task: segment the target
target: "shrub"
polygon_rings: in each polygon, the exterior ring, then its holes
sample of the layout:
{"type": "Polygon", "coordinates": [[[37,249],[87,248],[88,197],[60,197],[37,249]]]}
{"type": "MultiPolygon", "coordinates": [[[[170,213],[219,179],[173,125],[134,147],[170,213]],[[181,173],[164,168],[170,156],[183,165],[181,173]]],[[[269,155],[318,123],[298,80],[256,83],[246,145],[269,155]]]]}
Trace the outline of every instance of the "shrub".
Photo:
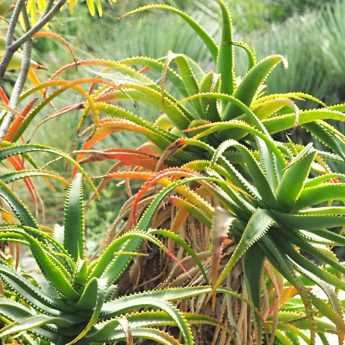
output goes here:
{"type": "MultiPolygon", "coordinates": [[[[122,207],[96,264],[90,268],[93,273],[107,257],[109,267],[102,271],[111,282],[118,280],[146,239],[153,241],[151,234],[166,238],[167,248],[160,242],[155,241],[175,262],[167,265],[159,253],[148,259],[149,265],[137,258],[129,275],[130,285],[142,284],[145,288],[157,280],[164,285],[192,285],[210,283],[204,292],[212,292],[211,301],[188,302],[189,310],[215,311],[225,330],[219,325],[214,340],[221,331],[224,341],[241,343],[243,335],[254,342],[296,343],[307,336],[296,328],[310,329],[310,342],[314,343],[317,334],[323,340],[326,333],[336,333],[341,344],[345,336],[342,305],[337,296],[338,289],[345,290],[341,275],[345,268],[331,250],[333,246],[343,246],[345,239],[340,230],[345,224],[343,200],[345,195],[344,176],[331,170],[330,161],[344,165],[344,135],[327,121],[344,122],[344,104],[328,106],[313,96],[299,92],[267,93],[265,83],[274,68],[285,61],[281,55],[271,55],[257,62],[253,50],[246,44],[233,39],[231,18],[224,2],[219,0],[222,22],[219,44],[193,19],[181,10],[165,5],[148,5],[129,12],[124,17],[152,10],[168,11],[177,15],[191,27],[199,41],[205,45],[213,65],[206,68],[186,55],[171,52],[164,58],[132,57],[116,61],[96,59],[82,60],[63,66],[46,81],[22,94],[22,101],[44,90],[44,96],[19,127],[14,140],[24,133],[34,118],[59,96],[71,90],[78,92],[86,100],[61,108],[61,113],[82,110],[78,130],[82,144],[75,153],[78,163],[111,162],[108,171],[99,177],[98,192],[112,179],[126,180],[130,196],[122,207]],[[130,131],[149,141],[137,148],[108,147],[105,140],[118,131],[130,131]],[[94,76],[68,81],[61,79],[63,74],[76,67],[92,66],[94,76]],[[234,50],[241,49],[247,58],[247,72],[243,75],[237,75],[234,50]],[[229,287],[242,295],[239,301],[225,297],[215,297],[216,292],[230,292],[229,287]],[[120,254],[111,261],[106,253],[113,252],[112,242],[121,243],[120,254]],[[145,181],[136,193],[132,193],[129,183],[134,180],[145,181]],[[299,109],[298,102],[314,103],[318,108],[299,109]],[[317,285],[325,294],[324,298],[317,297],[312,289],[317,285]],[[235,321],[237,336],[226,330],[235,321]],[[319,145],[307,144],[311,135],[319,145]],[[146,118],[148,108],[151,115],[152,121],[146,118]],[[297,321],[293,310],[300,312],[297,321]],[[296,132],[301,133],[296,144],[296,132]]],[[[183,324],[178,324],[187,345],[193,343],[183,324]]],[[[57,286],[62,294],[73,285],[69,279],[69,285],[57,286]]],[[[83,319],[87,335],[90,319],[83,319]]],[[[88,285],[81,285],[80,294],[88,285]]]]}

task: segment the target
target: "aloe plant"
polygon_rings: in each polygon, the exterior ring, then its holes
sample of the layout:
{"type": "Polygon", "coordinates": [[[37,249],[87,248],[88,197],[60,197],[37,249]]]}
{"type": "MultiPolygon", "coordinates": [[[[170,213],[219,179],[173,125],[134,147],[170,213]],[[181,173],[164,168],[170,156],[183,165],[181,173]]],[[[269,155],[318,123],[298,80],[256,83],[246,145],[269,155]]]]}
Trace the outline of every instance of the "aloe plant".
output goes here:
{"type": "MultiPolygon", "coordinates": [[[[0,226],[0,240],[23,244],[28,247],[39,268],[42,275],[47,284],[43,283],[38,284],[16,271],[4,262],[0,266],[0,277],[8,297],[0,298],[0,313],[8,325],[0,330],[1,339],[18,334],[24,343],[30,341],[35,344],[38,338],[53,344],[100,344],[140,338],[149,339],[162,344],[180,344],[179,341],[159,328],[166,326],[174,326],[179,327],[184,344],[193,344],[193,338],[189,324],[217,324],[215,319],[195,313],[182,313],[173,305],[174,301],[210,292],[210,287],[198,287],[154,290],[130,295],[121,295],[117,283],[126,270],[127,261],[120,258],[137,256],[140,253],[124,251],[124,246],[128,241],[137,242],[141,239],[148,240],[162,248],[165,247],[155,235],[153,230],[145,232],[138,229],[125,234],[112,242],[97,259],[90,261],[86,255],[84,239],[85,227],[84,200],[81,175],[77,174],[68,191],[65,206],[64,235],[63,243],[59,242],[39,226],[25,206],[12,196],[7,199],[22,222],[18,225],[5,224],[0,226]]],[[[2,191],[7,191],[3,185],[2,191]]]]}
{"type": "MultiPolygon", "coordinates": [[[[96,59],[82,60],[62,67],[52,75],[51,79],[28,90],[22,96],[22,102],[35,93],[44,92],[45,96],[21,123],[11,140],[17,141],[34,119],[57,97],[73,89],[86,99],[61,109],[61,114],[74,110],[83,109],[78,133],[88,136],[76,154],[77,160],[83,164],[100,161],[115,161],[108,172],[102,176],[98,190],[102,189],[110,179],[144,180],[143,186],[123,206],[114,225],[122,222],[124,230],[132,230],[119,239],[109,236],[115,245],[107,243],[106,250],[89,270],[95,279],[105,278],[114,283],[118,282],[142,244],[156,235],[176,240],[193,259],[195,265],[188,271],[180,261],[178,267],[185,269],[185,276],[176,280],[188,284],[189,274],[194,274],[194,281],[210,282],[213,294],[226,285],[237,267],[244,277],[238,289],[244,298],[249,297],[250,313],[237,315],[233,318],[254,320],[249,327],[257,344],[261,342],[263,330],[268,334],[277,334],[277,343],[299,343],[288,335],[292,328],[273,320],[269,321],[264,306],[270,299],[265,292],[270,284],[274,284],[266,266],[273,267],[301,297],[304,323],[295,322],[311,331],[310,344],[317,334],[323,339],[325,333],[337,333],[340,344],[344,339],[343,307],[337,298],[337,290],[344,290],[345,286],[340,276],[345,269],[330,249],[334,246],[344,246],[344,236],[337,230],[344,226],[344,187],[342,174],[332,172],[329,162],[344,164],[344,135],[326,120],[344,122],[344,104],[328,107],[315,97],[298,92],[278,94],[265,94],[265,82],[274,68],[285,61],[281,55],[272,55],[258,62],[251,48],[242,42],[234,41],[230,13],[221,0],[222,33],[218,44],[195,20],[179,9],[161,4],[144,6],[124,15],[129,16],[147,11],[160,10],[174,13],[188,24],[208,50],[214,68],[208,71],[186,55],[171,53],[160,59],[145,57],[134,57],[116,61],[96,59]],[[198,228],[192,236],[198,238],[199,231],[214,242],[204,245],[202,253],[196,253],[179,237],[164,228],[168,225],[176,232],[193,217],[206,232],[198,228]],[[128,131],[144,136],[149,142],[136,149],[111,148],[96,149],[106,138],[119,131],[128,131]],[[68,81],[59,78],[77,65],[103,69],[99,76],[68,81]],[[319,149],[294,143],[291,135],[296,129],[305,131],[314,137],[319,149]],[[248,70],[244,76],[237,76],[234,49],[243,49],[247,56],[248,70]],[[159,117],[153,122],[127,109],[127,103],[136,105],[135,112],[147,106],[159,117]],[[317,108],[300,111],[298,101],[309,101],[316,104],[317,108]],[[318,286],[325,292],[327,299],[317,298],[309,286],[318,286]],[[218,204],[224,211],[224,223],[218,221],[218,204]],[[108,253],[118,246],[121,255],[113,257],[108,253]],[[322,317],[328,318],[332,325],[328,327],[322,323],[322,317]],[[92,84],[87,93],[82,87],[92,84]],[[166,205],[169,200],[171,208],[167,210],[166,205]]],[[[225,299],[221,302],[223,314],[237,308],[225,299]]],[[[80,257],[82,245],[73,249],[72,258],[80,257]]],[[[291,325],[296,321],[291,313],[285,319],[291,325]]],[[[71,298],[76,289],[72,280],[71,298]]],[[[156,241],[163,250],[165,245],[156,241]]],[[[279,315],[277,309],[273,319],[279,315]]],[[[179,324],[183,336],[183,325],[179,324]]]]}
{"type": "Polygon", "coordinates": [[[237,242],[234,252],[216,280],[214,286],[219,287],[242,257],[248,293],[257,309],[261,310],[261,273],[266,259],[299,291],[305,306],[312,330],[312,314],[308,314],[308,309],[314,306],[318,313],[324,314],[326,306],[322,303],[305,287],[305,279],[319,286],[325,293],[335,313],[331,315],[326,313],[326,317],[333,320],[338,319],[336,323],[340,344],[344,339],[344,325],[342,321],[343,309],[336,293],[337,289],[344,290],[345,286],[341,276],[344,272],[344,266],[329,249],[335,246],[344,246],[344,236],[333,230],[344,226],[343,207],[343,175],[318,171],[318,152],[309,144],[295,156],[291,155],[290,161],[278,168],[279,157],[272,158],[267,154],[268,150],[262,150],[257,158],[244,146],[233,140],[226,140],[214,152],[211,164],[196,162],[190,162],[188,166],[202,168],[211,176],[223,176],[220,182],[214,179],[222,191],[220,202],[229,212],[229,216],[236,217],[229,228],[229,236],[237,242]],[[229,149],[237,154],[243,165],[242,173],[237,173],[223,154],[229,149]],[[230,168],[221,170],[215,163],[223,161],[230,168]],[[264,166],[274,171],[273,180],[264,166]],[[307,259],[303,253],[308,253],[314,260],[307,259]],[[231,190],[227,185],[238,186],[231,190]],[[228,198],[224,199],[225,194],[228,198]]]}
{"type": "MultiPolygon", "coordinates": [[[[166,169],[156,173],[152,172],[130,173],[113,172],[109,177],[120,178],[148,179],[134,198],[132,212],[135,221],[137,214],[137,205],[153,185],[161,184],[165,187],[160,191],[144,213],[145,217],[152,212],[164,212],[164,204],[160,205],[167,196],[174,191],[184,199],[178,206],[197,219],[200,223],[209,227],[217,213],[203,198],[205,191],[199,196],[197,188],[181,189],[182,185],[200,183],[225,211],[226,216],[222,222],[228,236],[236,243],[229,260],[221,269],[220,274],[211,280],[214,291],[224,283],[237,263],[242,259],[248,296],[253,304],[255,310],[262,311],[263,287],[262,282],[264,262],[269,262],[299,293],[305,305],[305,317],[314,337],[316,331],[322,337],[327,329],[315,331],[313,318],[320,315],[327,318],[333,323],[341,344],[344,339],[343,309],[336,291],[345,289],[345,285],[340,275],[344,273],[345,268],[330,249],[334,246],[344,246],[345,237],[334,230],[345,225],[343,201],[344,191],[343,175],[329,172],[320,168],[320,153],[309,144],[295,155],[290,151],[291,145],[281,146],[290,158],[288,161],[281,160],[281,151],[268,140],[260,142],[260,151],[252,152],[242,144],[232,139],[225,141],[216,149],[197,139],[186,139],[184,145],[200,147],[212,156],[209,160],[193,160],[178,168],[166,169]],[[305,287],[307,281],[310,286],[315,285],[322,289],[329,301],[321,301],[310,289],[305,287]],[[238,170],[231,162],[232,156],[242,163],[242,169],[238,170]],[[314,259],[305,258],[305,251],[314,259]],[[177,180],[164,181],[168,176],[177,180]],[[226,150],[230,151],[231,156],[226,157],[226,150]],[[269,150],[275,153],[270,156],[269,150]]],[[[262,322],[260,316],[257,320],[259,326],[262,322]]]]}

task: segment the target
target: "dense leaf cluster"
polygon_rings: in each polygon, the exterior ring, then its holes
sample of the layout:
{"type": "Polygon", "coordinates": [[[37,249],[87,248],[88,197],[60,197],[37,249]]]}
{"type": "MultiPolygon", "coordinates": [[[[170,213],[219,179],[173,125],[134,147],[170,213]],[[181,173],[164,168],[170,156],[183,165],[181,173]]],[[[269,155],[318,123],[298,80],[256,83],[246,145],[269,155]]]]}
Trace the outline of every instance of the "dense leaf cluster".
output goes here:
{"type": "MultiPolygon", "coordinates": [[[[50,288],[39,288],[4,264],[0,267],[0,275],[4,285],[18,300],[1,299],[0,312],[9,323],[0,333],[2,337],[20,333],[24,340],[41,338],[55,344],[100,344],[123,340],[130,344],[133,338],[147,338],[162,344],[180,344],[178,340],[162,331],[161,327],[178,326],[183,344],[194,344],[190,323],[218,325],[212,317],[177,310],[172,302],[209,293],[213,311],[222,292],[226,301],[240,300],[243,308],[232,318],[240,323],[246,317],[251,321],[245,328],[249,343],[299,344],[306,340],[313,345],[317,336],[327,345],[326,334],[336,334],[341,345],[345,336],[343,305],[337,292],[345,289],[344,266],[332,252],[333,246],[344,246],[345,239],[341,231],[345,224],[345,186],[343,172],[332,169],[332,162],[344,166],[344,135],[333,126],[333,122],[345,122],[344,104],[328,106],[313,96],[297,92],[274,94],[265,93],[265,82],[275,68],[287,62],[279,55],[271,55],[258,62],[252,49],[245,43],[234,40],[230,14],[224,2],[219,0],[223,29],[218,43],[193,18],[177,8],[161,4],[147,5],[127,13],[124,17],[155,10],[172,12],[187,23],[207,49],[213,66],[206,70],[190,57],[172,52],[160,59],[139,56],[116,61],[99,59],[81,60],[61,67],[48,81],[39,83],[21,95],[22,103],[34,94],[43,94],[9,130],[7,141],[0,150],[0,158],[24,168],[23,162],[12,161],[19,155],[32,165],[31,152],[52,153],[68,160],[81,174],[76,175],[69,190],[65,207],[64,239],[62,244],[46,234],[28,210],[6,185],[22,177],[28,184],[35,175],[56,177],[53,173],[38,169],[17,171],[1,177],[0,196],[16,215],[20,224],[4,224],[0,230],[0,239],[28,246],[50,288]],[[93,259],[86,257],[84,245],[85,224],[82,174],[97,196],[111,179],[126,180],[128,190],[132,180],[145,181],[122,207],[114,226],[121,229],[110,233],[102,251],[93,259]],[[44,146],[18,143],[37,115],[42,113],[58,96],[72,90],[80,94],[83,101],[63,107],[59,115],[77,110],[82,112],[78,129],[81,142],[74,159],[62,152],[44,146]],[[150,242],[167,254],[182,272],[178,280],[184,282],[180,288],[151,290],[138,294],[122,296],[118,286],[145,242],[150,242]],[[137,148],[101,148],[108,136],[120,131],[127,131],[143,136],[148,142],[137,148]],[[212,234],[213,242],[201,250],[187,239],[188,222],[192,219],[212,234]],[[84,165],[109,161],[113,163],[96,188],[84,165]],[[76,66],[93,66],[96,76],[67,80],[61,76],[76,66]],[[244,50],[248,67],[245,75],[237,75],[234,49],[244,50]],[[158,115],[154,122],[129,110],[127,104],[137,112],[148,108],[158,115]],[[227,288],[234,275],[243,279],[238,294],[227,288]],[[311,143],[294,141],[296,130],[307,134],[311,143]],[[300,110],[297,103],[306,101],[315,104],[315,108],[300,110]],[[181,259],[174,245],[178,245],[186,257],[181,259]],[[314,292],[317,286],[323,293],[322,298],[314,292]]],[[[230,319],[225,318],[223,333],[231,343],[239,342],[229,329],[230,319]]],[[[228,313],[232,310],[225,302],[228,313]]]]}

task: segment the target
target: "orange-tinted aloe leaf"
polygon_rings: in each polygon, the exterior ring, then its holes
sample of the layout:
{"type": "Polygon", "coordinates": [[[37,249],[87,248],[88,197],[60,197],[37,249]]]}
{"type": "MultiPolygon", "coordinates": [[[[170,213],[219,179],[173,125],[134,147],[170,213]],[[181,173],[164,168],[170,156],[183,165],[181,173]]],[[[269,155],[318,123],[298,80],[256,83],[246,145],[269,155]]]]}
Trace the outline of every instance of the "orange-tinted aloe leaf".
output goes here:
{"type": "Polygon", "coordinates": [[[292,287],[288,287],[283,290],[282,293],[279,303],[280,303],[280,306],[282,306],[286,303],[290,301],[289,300],[296,296],[299,292],[298,291],[295,287],[291,286],[292,287]]]}
{"type": "MultiPolygon", "coordinates": [[[[106,176],[117,172],[123,165],[120,160],[113,165],[111,167],[108,171],[104,177],[102,177],[97,187],[98,194],[108,185],[112,178],[106,176]]],[[[155,145],[149,142],[147,142],[137,148],[136,151],[151,156],[156,157],[159,155],[159,151],[155,145]]],[[[95,194],[90,197],[89,201],[93,200],[95,196],[95,194]]],[[[129,181],[129,178],[124,181],[129,181]]]]}
{"type": "MultiPolygon", "coordinates": [[[[57,97],[70,89],[73,89],[86,99],[87,99],[88,103],[87,107],[91,109],[95,109],[95,105],[92,98],[80,85],[84,83],[89,83],[95,80],[95,78],[83,78],[71,82],[61,81],[51,81],[40,85],[27,91],[21,96],[21,100],[38,91],[39,92],[42,90],[46,90],[50,87],[56,86],[61,88],[55,91],[36,106],[29,114],[24,121],[14,141],[25,131],[36,116],[49,104],[57,97]]],[[[82,102],[75,105],[77,109],[85,106],[82,102]]],[[[70,106],[72,107],[66,111],[72,110],[74,106],[70,106]]],[[[95,113],[98,112],[97,108],[95,113]]]]}
{"type": "MultiPolygon", "coordinates": [[[[178,208],[177,212],[174,218],[172,219],[171,230],[172,231],[177,233],[181,227],[185,224],[189,216],[189,212],[184,208],[178,208]]],[[[170,239],[168,242],[168,248],[171,252],[173,249],[173,243],[170,239]]],[[[172,204],[174,204],[174,200],[172,200],[172,204]]]]}
{"type": "MultiPolygon", "coordinates": [[[[36,69],[30,68],[28,72],[28,78],[34,86],[35,87],[41,85],[41,82],[35,70],[36,69]]],[[[42,89],[40,92],[43,97],[44,97],[44,92],[42,89]]]]}
{"type": "Polygon", "coordinates": [[[161,180],[167,177],[177,178],[180,177],[194,176],[197,174],[193,171],[188,169],[178,168],[168,168],[157,173],[149,180],[142,185],[140,189],[135,196],[132,207],[131,215],[132,223],[136,225],[137,213],[137,208],[140,201],[147,191],[150,189],[161,180]]]}
{"type": "Polygon", "coordinates": [[[77,104],[68,105],[64,107],[61,109],[38,122],[33,128],[31,132],[31,134],[27,141],[30,142],[37,132],[43,125],[52,120],[62,116],[70,112],[81,109],[84,106],[80,103],[75,103],[77,104]]]}
{"type": "Polygon", "coordinates": [[[9,211],[3,208],[0,208],[0,214],[4,222],[8,224],[15,224],[15,218],[13,214],[9,211]]]}
{"type": "MultiPolygon", "coordinates": [[[[34,203],[36,206],[39,200],[38,193],[34,184],[30,178],[29,177],[25,177],[24,179],[24,183],[34,203]]],[[[9,163],[13,166],[15,170],[19,171],[25,169],[24,164],[22,157],[14,156],[12,157],[8,157],[7,159],[9,163]]]]}
{"type": "MultiPolygon", "coordinates": [[[[179,209],[174,218],[171,226],[171,231],[176,232],[178,232],[179,228],[187,221],[189,214],[189,213],[186,208],[185,210],[183,207],[183,209],[179,209]]],[[[174,204],[174,201],[173,202],[174,204]]]]}
{"type": "Polygon", "coordinates": [[[98,178],[110,178],[124,180],[122,179],[139,180],[147,180],[153,177],[154,173],[153,172],[139,171],[119,171],[117,172],[113,172],[109,174],[101,176],[95,177],[98,178]]]}
{"type": "Polygon", "coordinates": [[[51,77],[52,81],[58,77],[65,72],[72,68],[76,68],[79,66],[100,66],[106,68],[117,70],[122,73],[139,80],[150,83],[153,81],[143,74],[136,70],[123,63],[111,60],[99,59],[88,59],[86,60],[79,60],[73,63],[68,64],[63,66],[56,71],[51,77]]]}
{"type": "Polygon", "coordinates": [[[9,103],[9,99],[4,89],[0,86],[0,98],[4,105],[8,105],[9,103]]]}
{"type": "Polygon", "coordinates": [[[26,117],[29,113],[36,102],[38,98],[31,100],[24,108],[21,112],[19,112],[11,124],[4,138],[6,140],[12,142],[17,131],[26,117]]]}
{"type": "MultiPolygon", "coordinates": [[[[86,141],[83,146],[83,149],[88,149],[92,147],[99,142],[103,140],[112,134],[119,131],[127,130],[138,133],[144,134],[151,134],[150,130],[142,126],[136,124],[130,121],[120,119],[122,120],[100,120],[97,125],[96,129],[94,133],[89,140],[86,141]]],[[[81,159],[82,155],[80,155],[78,159],[79,160],[81,159]]]]}
{"type": "MultiPolygon", "coordinates": [[[[188,215],[190,214],[202,224],[206,224],[209,228],[211,226],[212,222],[210,218],[208,215],[198,209],[196,206],[189,202],[179,197],[171,196],[170,195],[169,201],[170,201],[172,205],[179,209],[184,209],[186,210],[188,215]]],[[[176,225],[175,220],[174,222],[174,226],[178,225],[179,220],[176,225]]]]}
{"type": "Polygon", "coordinates": [[[139,166],[149,170],[154,170],[157,163],[158,157],[131,149],[110,149],[102,151],[88,150],[83,150],[77,151],[78,153],[88,155],[88,157],[83,159],[80,163],[87,163],[97,161],[112,160],[116,160],[120,161],[123,165],[132,166],[139,166]]]}
{"type": "Polygon", "coordinates": [[[97,189],[90,199],[90,200],[94,199],[94,197],[102,191],[112,179],[119,180],[124,180],[128,182],[128,181],[133,180],[141,180],[139,181],[151,179],[153,175],[153,172],[133,171],[116,171],[122,164],[119,162],[114,165],[106,175],[94,177],[97,179],[101,179],[97,187],[97,189]]]}
{"type": "Polygon", "coordinates": [[[162,167],[167,159],[172,156],[180,149],[185,145],[184,139],[183,138],[179,138],[168,146],[162,153],[158,161],[155,169],[156,171],[161,170],[162,167]]]}
{"type": "MultiPolygon", "coordinates": [[[[157,184],[164,186],[169,186],[172,182],[167,176],[171,175],[176,178],[177,177],[184,177],[195,176],[197,175],[193,170],[180,168],[169,168],[157,173],[150,172],[146,171],[119,171],[102,176],[98,176],[97,178],[111,178],[123,180],[123,179],[136,180],[143,180],[148,181],[142,185],[144,192],[138,192],[136,196],[137,200],[133,200],[132,214],[132,219],[136,219],[133,215],[137,213],[136,208],[141,199],[147,190],[157,184]]],[[[184,197],[191,203],[195,205],[195,207],[199,208],[200,212],[204,212],[206,216],[211,216],[213,213],[213,209],[202,197],[192,190],[185,186],[178,186],[175,190],[176,192],[184,197]]]]}
{"type": "MultiPolygon", "coordinates": [[[[103,79],[98,77],[87,77],[85,78],[81,78],[69,81],[70,80],[49,80],[29,89],[22,94],[20,98],[22,100],[35,93],[44,90],[44,95],[46,95],[48,89],[54,87],[61,87],[60,92],[68,91],[66,90],[70,89],[74,89],[77,91],[76,87],[85,84],[102,84],[114,88],[118,85],[108,80],[103,79]]],[[[83,92],[87,94],[86,91],[83,92]]]]}
{"type": "Polygon", "coordinates": [[[39,31],[41,32],[37,32],[32,36],[35,38],[48,38],[52,40],[56,41],[62,44],[70,54],[73,60],[76,62],[77,60],[74,53],[74,49],[72,47],[66,39],[60,35],[54,32],[48,31],[39,31]]]}

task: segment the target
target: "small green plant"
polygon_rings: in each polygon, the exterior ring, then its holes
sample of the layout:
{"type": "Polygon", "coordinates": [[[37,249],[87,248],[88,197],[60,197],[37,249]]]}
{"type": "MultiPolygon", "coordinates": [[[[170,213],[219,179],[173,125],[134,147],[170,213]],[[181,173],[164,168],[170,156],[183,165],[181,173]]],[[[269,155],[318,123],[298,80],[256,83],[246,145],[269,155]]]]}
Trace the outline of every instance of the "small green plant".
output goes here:
{"type": "Polygon", "coordinates": [[[125,251],[125,244],[129,242],[137,242],[143,239],[150,241],[162,248],[164,247],[153,232],[136,230],[127,233],[113,241],[96,260],[89,261],[84,250],[84,241],[85,223],[82,179],[80,174],[75,177],[68,192],[65,207],[64,236],[63,243],[58,242],[46,229],[41,229],[28,210],[6,188],[2,186],[2,196],[8,191],[8,203],[14,210],[21,221],[21,225],[0,225],[0,241],[8,241],[28,246],[47,284],[39,279],[40,284],[20,273],[15,271],[4,262],[0,266],[0,277],[8,297],[0,298],[0,314],[8,324],[0,332],[1,340],[17,334],[24,343],[35,344],[38,338],[53,344],[100,344],[121,341],[132,342],[134,338],[149,339],[161,344],[181,344],[176,339],[158,328],[165,326],[178,326],[184,344],[193,344],[193,338],[189,323],[217,324],[214,319],[194,313],[182,313],[171,303],[190,297],[209,292],[209,287],[199,287],[153,290],[130,295],[121,295],[118,284],[120,278],[126,272],[128,258],[139,255],[138,253],[125,251]]]}

